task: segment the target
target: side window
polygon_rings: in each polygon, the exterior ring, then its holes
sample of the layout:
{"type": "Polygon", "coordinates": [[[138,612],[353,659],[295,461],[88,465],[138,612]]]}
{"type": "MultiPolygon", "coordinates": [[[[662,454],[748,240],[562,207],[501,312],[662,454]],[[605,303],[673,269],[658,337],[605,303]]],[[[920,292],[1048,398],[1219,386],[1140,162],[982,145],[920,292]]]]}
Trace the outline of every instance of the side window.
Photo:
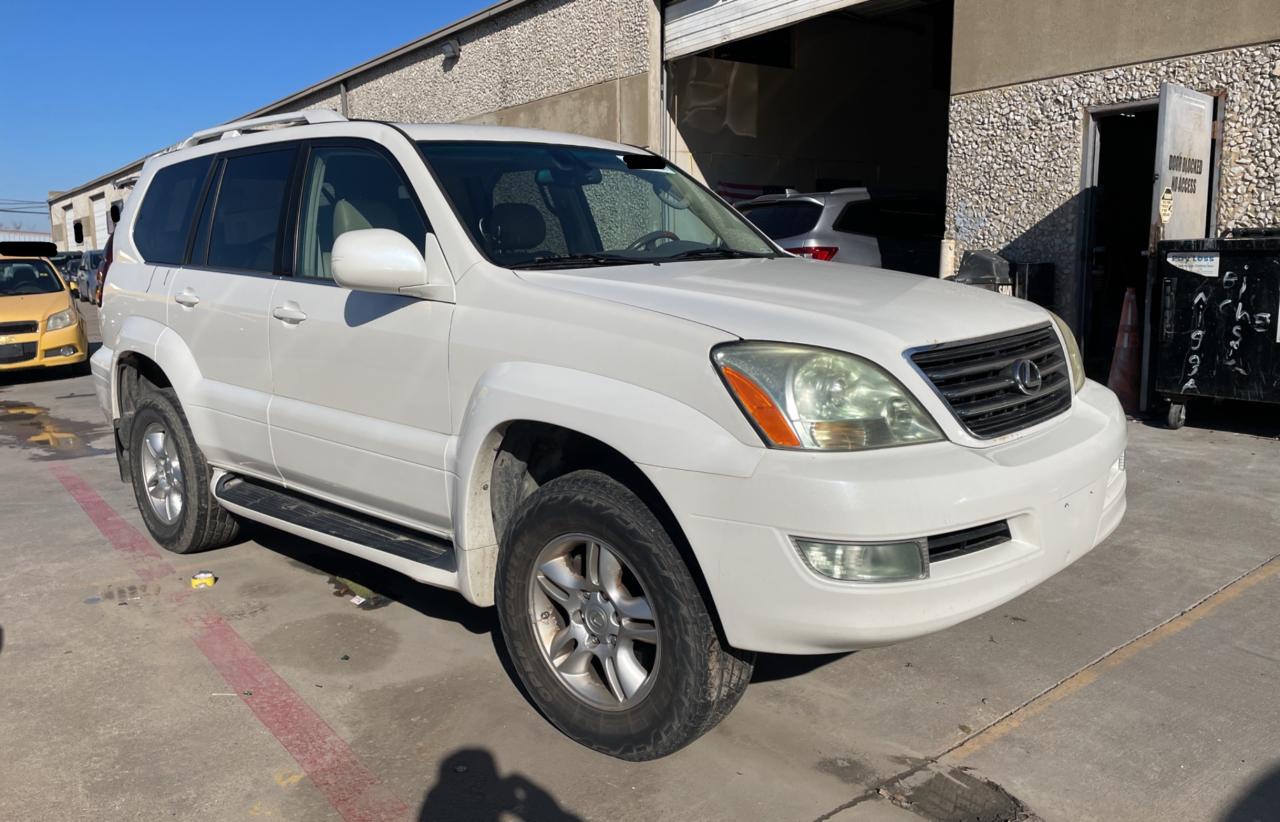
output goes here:
{"type": "Polygon", "coordinates": [[[139,251],[147,262],[177,265],[183,263],[193,215],[203,189],[203,185],[212,161],[212,157],[204,157],[169,166],[157,172],[146,191],[133,228],[133,237],[139,251]]]}
{"type": "Polygon", "coordinates": [[[833,223],[833,229],[839,232],[870,236],[877,236],[879,226],[875,208],[870,199],[848,203],[833,223]]]}
{"type": "Polygon", "coordinates": [[[207,265],[214,268],[269,273],[273,271],[282,213],[296,150],[290,147],[282,150],[273,150],[233,156],[226,158],[210,229],[207,265]]]}
{"type": "Polygon", "coordinates": [[[392,162],[374,150],[351,147],[322,147],[311,152],[303,188],[297,262],[295,276],[313,279],[332,279],[330,260],[335,238],[347,231],[372,228],[393,229],[407,237],[421,251],[424,246],[427,227],[407,183],[392,162]]]}

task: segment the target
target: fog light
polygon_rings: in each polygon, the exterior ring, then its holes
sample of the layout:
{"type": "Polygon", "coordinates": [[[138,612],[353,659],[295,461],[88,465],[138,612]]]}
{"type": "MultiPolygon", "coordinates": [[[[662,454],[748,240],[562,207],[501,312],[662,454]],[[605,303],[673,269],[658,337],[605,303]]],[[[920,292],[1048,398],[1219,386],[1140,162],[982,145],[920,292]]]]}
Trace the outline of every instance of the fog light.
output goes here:
{"type": "Polygon", "coordinates": [[[925,539],[883,543],[852,543],[826,542],[793,538],[794,543],[803,561],[816,573],[834,579],[846,581],[881,582],[925,579],[929,574],[928,545],[925,539]]]}
{"type": "Polygon", "coordinates": [[[46,358],[71,356],[75,354],[77,350],[74,345],[69,345],[54,349],[46,350],[45,355],[46,358]]]}

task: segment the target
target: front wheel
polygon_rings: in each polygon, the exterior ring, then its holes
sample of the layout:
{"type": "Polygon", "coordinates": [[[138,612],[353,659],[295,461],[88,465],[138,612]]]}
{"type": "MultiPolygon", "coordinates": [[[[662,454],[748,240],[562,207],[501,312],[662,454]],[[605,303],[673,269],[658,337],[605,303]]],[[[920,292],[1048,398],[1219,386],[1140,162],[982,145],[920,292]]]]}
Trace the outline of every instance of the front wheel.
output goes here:
{"type": "Polygon", "coordinates": [[[548,482],[519,505],[508,530],[497,579],[499,617],[509,654],[530,696],[547,718],[574,740],[609,755],[635,761],[659,758],[682,748],[715,726],[741,698],[752,673],[752,655],[725,646],[687,565],[668,534],[647,506],[625,486],[596,471],[578,471],[548,482]]]}

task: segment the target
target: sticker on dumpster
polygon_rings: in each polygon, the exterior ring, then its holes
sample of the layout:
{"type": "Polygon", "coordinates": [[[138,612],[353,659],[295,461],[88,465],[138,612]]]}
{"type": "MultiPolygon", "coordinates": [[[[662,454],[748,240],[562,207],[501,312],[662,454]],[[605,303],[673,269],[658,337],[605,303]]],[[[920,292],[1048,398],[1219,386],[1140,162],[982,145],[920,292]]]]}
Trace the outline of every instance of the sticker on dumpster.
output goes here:
{"type": "Polygon", "coordinates": [[[1167,256],[1168,263],[1177,268],[1206,277],[1219,277],[1219,260],[1218,252],[1170,252],[1167,256]]]}

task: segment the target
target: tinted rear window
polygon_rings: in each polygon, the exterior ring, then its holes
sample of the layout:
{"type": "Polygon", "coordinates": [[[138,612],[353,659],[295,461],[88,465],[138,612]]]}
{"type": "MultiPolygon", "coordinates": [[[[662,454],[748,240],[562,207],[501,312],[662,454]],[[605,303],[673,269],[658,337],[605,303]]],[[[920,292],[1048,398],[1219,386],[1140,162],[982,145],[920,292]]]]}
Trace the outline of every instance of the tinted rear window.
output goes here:
{"type": "Polygon", "coordinates": [[[274,150],[229,157],[226,161],[218,191],[210,232],[207,265],[216,268],[269,273],[273,270],[278,236],[288,185],[294,162],[295,148],[291,146],[282,150],[274,150]]]}
{"type": "Polygon", "coordinates": [[[881,237],[939,237],[942,233],[943,224],[941,208],[924,200],[904,199],[884,199],[849,203],[834,222],[833,229],[841,232],[881,237]]]}
{"type": "Polygon", "coordinates": [[[134,240],[144,259],[149,263],[183,264],[192,219],[212,158],[204,157],[172,165],[158,171],[147,190],[133,229],[134,240]]]}
{"type": "Polygon", "coordinates": [[[807,233],[815,227],[822,213],[822,206],[809,202],[782,202],[752,206],[745,206],[740,209],[746,217],[772,239],[779,239],[807,233]]]}

